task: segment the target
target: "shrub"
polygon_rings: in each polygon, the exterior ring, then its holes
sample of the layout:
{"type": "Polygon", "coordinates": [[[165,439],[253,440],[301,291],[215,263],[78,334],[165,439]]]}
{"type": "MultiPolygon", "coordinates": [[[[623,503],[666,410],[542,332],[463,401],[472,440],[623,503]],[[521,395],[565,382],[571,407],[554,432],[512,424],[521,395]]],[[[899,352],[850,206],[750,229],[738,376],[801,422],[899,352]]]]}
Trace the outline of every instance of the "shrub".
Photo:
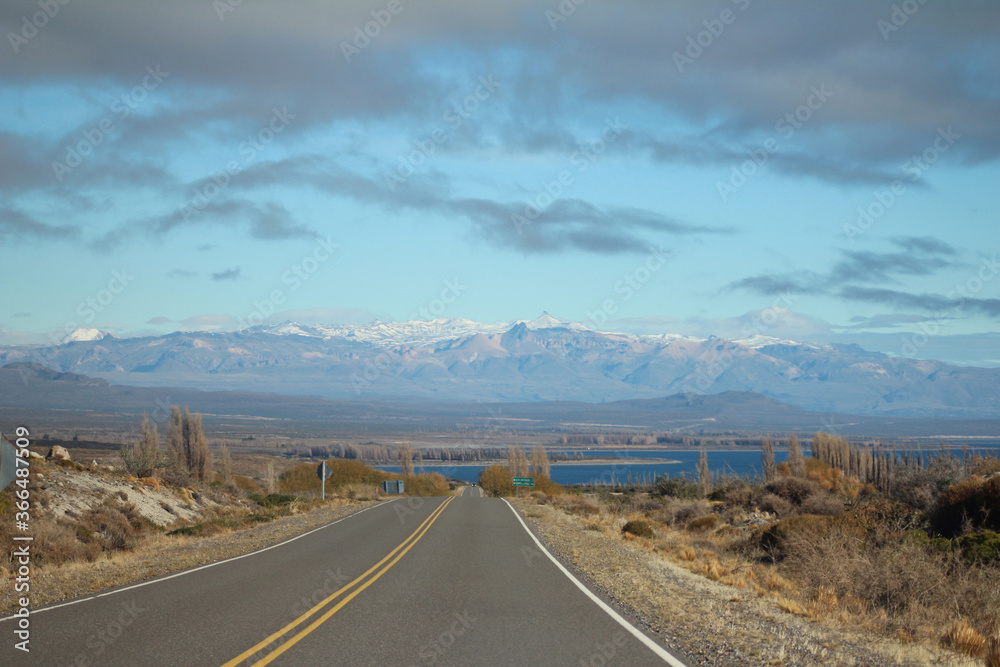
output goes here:
{"type": "Polygon", "coordinates": [[[233,475],[232,481],[236,488],[253,493],[258,493],[263,490],[255,480],[245,476],[233,475]]]}
{"type": "Polygon", "coordinates": [[[600,509],[596,506],[585,501],[581,501],[570,505],[565,508],[568,513],[589,516],[600,514],[600,509]]]}
{"type": "Polygon", "coordinates": [[[621,529],[622,534],[631,534],[638,537],[653,538],[654,534],[652,527],[649,522],[642,520],[630,520],[621,529]]]}
{"type": "Polygon", "coordinates": [[[673,500],[660,512],[660,520],[667,525],[676,526],[681,526],[685,525],[692,520],[706,514],[709,509],[709,505],[705,501],[679,500],[673,500]]]}
{"type": "Polygon", "coordinates": [[[682,477],[676,477],[662,476],[656,480],[653,491],[656,495],[685,499],[696,499],[704,497],[703,489],[698,481],[682,477]]]}
{"type": "Polygon", "coordinates": [[[534,475],[535,485],[533,490],[544,493],[546,496],[557,495],[561,495],[564,491],[562,486],[552,481],[549,477],[542,475],[534,475]]]}
{"type": "Polygon", "coordinates": [[[507,495],[513,495],[514,491],[513,482],[513,474],[506,467],[498,465],[493,465],[480,472],[479,481],[479,485],[485,495],[496,497],[501,497],[507,495]]]}
{"type": "Polygon", "coordinates": [[[831,524],[830,519],[826,517],[804,515],[786,518],[760,531],[757,537],[757,541],[760,547],[770,554],[773,560],[782,560],[793,551],[792,544],[802,540],[811,543],[821,536],[829,532],[831,524]]]}
{"type": "Polygon", "coordinates": [[[723,500],[730,506],[736,506],[748,509],[754,505],[756,495],[753,489],[746,485],[739,485],[725,491],[723,500]]]}
{"type": "Polygon", "coordinates": [[[784,498],[771,493],[768,493],[762,496],[758,504],[759,508],[763,511],[772,513],[779,517],[786,517],[791,516],[794,512],[794,507],[792,503],[784,498]]]}
{"type": "Polygon", "coordinates": [[[687,523],[686,528],[689,532],[697,532],[715,529],[720,523],[720,519],[717,515],[713,513],[694,519],[687,523]]]}
{"type": "Polygon", "coordinates": [[[941,534],[952,536],[959,534],[966,528],[966,524],[974,530],[1000,530],[1000,476],[993,476],[988,479],[975,475],[948,488],[939,498],[939,506],[933,517],[934,526],[941,534]]]}
{"type": "Polygon", "coordinates": [[[769,482],[765,487],[766,491],[779,497],[783,498],[796,505],[801,505],[806,499],[820,491],[821,487],[815,482],[810,480],[793,477],[786,477],[769,482]]]}
{"type": "Polygon", "coordinates": [[[447,481],[443,476],[438,473],[426,473],[406,478],[405,483],[405,491],[407,495],[427,497],[445,496],[449,495],[449,489],[447,481]]]}
{"type": "Polygon", "coordinates": [[[802,513],[808,514],[832,516],[837,516],[844,512],[844,502],[840,497],[828,494],[810,496],[802,503],[801,508],[802,513]]]}
{"type": "Polygon", "coordinates": [[[249,498],[253,500],[262,507],[269,508],[278,507],[291,504],[295,500],[299,499],[299,495],[287,494],[273,493],[266,496],[259,494],[250,494],[249,498]]]}
{"type": "Polygon", "coordinates": [[[990,562],[1000,560],[1000,534],[992,531],[984,531],[979,533],[963,535],[956,539],[955,543],[967,560],[971,562],[990,562]]]}

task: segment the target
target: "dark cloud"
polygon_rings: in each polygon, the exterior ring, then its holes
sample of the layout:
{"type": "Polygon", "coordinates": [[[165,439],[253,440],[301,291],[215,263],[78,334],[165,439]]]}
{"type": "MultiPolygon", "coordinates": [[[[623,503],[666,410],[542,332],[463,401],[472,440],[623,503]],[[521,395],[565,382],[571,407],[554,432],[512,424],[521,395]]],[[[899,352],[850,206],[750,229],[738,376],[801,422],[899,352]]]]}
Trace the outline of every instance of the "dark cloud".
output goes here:
{"type": "Polygon", "coordinates": [[[241,274],[241,270],[238,266],[232,269],[228,269],[218,272],[213,272],[211,276],[213,281],[220,281],[235,280],[239,278],[241,274]]]}
{"type": "Polygon", "coordinates": [[[845,258],[834,266],[829,277],[832,282],[882,282],[894,280],[896,275],[923,276],[933,274],[939,270],[953,265],[954,249],[942,241],[928,237],[918,238],[904,237],[893,239],[893,243],[900,248],[901,252],[885,253],[846,250],[842,252],[845,258]]]}
{"type": "Polygon", "coordinates": [[[872,303],[889,306],[902,310],[915,309],[938,313],[952,314],[962,312],[980,314],[992,317],[1000,316],[1000,299],[966,298],[956,293],[949,296],[937,294],[914,294],[882,288],[873,288],[857,286],[845,286],[837,293],[843,298],[853,301],[872,303]]]}
{"type": "Polygon", "coordinates": [[[243,226],[250,237],[263,240],[313,239],[319,234],[308,227],[295,223],[292,214],[283,205],[272,202],[259,203],[248,200],[228,199],[220,198],[205,203],[192,201],[167,213],[155,217],[137,220],[123,224],[118,228],[103,235],[90,244],[94,250],[110,250],[141,233],[152,238],[160,238],[180,228],[204,226],[243,226]]]}
{"type": "Polygon", "coordinates": [[[809,272],[802,272],[794,274],[762,274],[745,278],[726,286],[728,290],[746,290],[767,296],[779,294],[817,294],[826,292],[827,285],[823,276],[809,272]]]}
{"type": "Polygon", "coordinates": [[[527,199],[540,199],[543,194],[551,204],[540,209],[526,202],[503,202],[490,199],[453,197],[447,183],[440,177],[413,177],[392,182],[392,188],[374,178],[347,170],[319,156],[302,156],[295,158],[255,165],[233,179],[230,189],[248,191],[278,185],[313,187],[331,196],[344,197],[392,211],[411,211],[440,214],[469,221],[478,236],[498,245],[530,253],[548,253],[573,249],[599,253],[644,252],[666,234],[673,237],[732,233],[730,229],[682,222],[652,211],[628,207],[600,207],[581,199],[571,198],[553,199],[546,193],[536,193],[527,199]]]}
{"type": "MultiPolygon", "coordinates": [[[[864,286],[856,283],[894,283],[898,276],[929,276],[942,269],[956,266],[957,251],[947,243],[931,237],[897,237],[891,241],[901,251],[885,253],[842,250],[843,259],[827,273],[810,272],[762,274],[741,279],[726,286],[730,290],[744,290],[767,296],[778,294],[793,294],[834,295],[848,301],[879,304],[901,310],[921,310],[935,313],[935,320],[947,314],[969,313],[993,317],[1000,316],[1000,299],[984,299],[965,294],[957,288],[947,295],[935,294],[915,294],[889,288],[864,286]]],[[[915,315],[884,315],[873,318],[861,318],[853,323],[859,328],[875,328],[922,321],[915,315]]]]}

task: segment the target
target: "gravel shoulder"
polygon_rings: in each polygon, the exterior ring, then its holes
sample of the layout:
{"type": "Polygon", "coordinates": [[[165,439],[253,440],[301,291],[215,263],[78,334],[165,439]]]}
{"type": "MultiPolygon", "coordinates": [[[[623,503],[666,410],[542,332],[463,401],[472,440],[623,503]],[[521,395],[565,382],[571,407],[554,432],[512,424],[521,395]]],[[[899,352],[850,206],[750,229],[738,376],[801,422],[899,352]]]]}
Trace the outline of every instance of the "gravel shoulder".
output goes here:
{"type": "Polygon", "coordinates": [[[690,658],[689,665],[729,667],[759,665],[786,667],[792,666],[827,665],[867,667],[951,665],[973,667],[978,661],[935,647],[896,642],[886,638],[853,633],[786,612],[769,599],[756,597],[752,591],[715,582],[682,568],[633,541],[623,539],[618,530],[587,530],[585,520],[529,498],[511,501],[537,535],[560,561],[576,572],[593,590],[622,606],[650,632],[660,638],[668,648],[675,648],[690,658]]]}

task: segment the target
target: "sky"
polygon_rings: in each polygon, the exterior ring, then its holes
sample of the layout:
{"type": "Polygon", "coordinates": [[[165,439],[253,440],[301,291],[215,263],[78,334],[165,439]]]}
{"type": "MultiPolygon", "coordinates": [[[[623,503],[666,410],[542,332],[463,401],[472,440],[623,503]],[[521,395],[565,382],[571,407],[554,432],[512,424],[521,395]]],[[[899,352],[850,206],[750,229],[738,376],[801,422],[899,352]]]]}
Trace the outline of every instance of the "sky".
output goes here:
{"type": "Polygon", "coordinates": [[[459,317],[488,322],[535,318],[543,312],[600,329],[726,337],[759,335],[860,345],[892,354],[1000,366],[999,191],[1000,119],[1000,5],[990,1],[645,2],[628,0],[307,2],[251,0],[57,2],[10,0],[0,7],[0,344],[56,343],[80,326],[125,336],[158,335],[180,330],[229,331],[265,322],[344,323],[459,317]]]}

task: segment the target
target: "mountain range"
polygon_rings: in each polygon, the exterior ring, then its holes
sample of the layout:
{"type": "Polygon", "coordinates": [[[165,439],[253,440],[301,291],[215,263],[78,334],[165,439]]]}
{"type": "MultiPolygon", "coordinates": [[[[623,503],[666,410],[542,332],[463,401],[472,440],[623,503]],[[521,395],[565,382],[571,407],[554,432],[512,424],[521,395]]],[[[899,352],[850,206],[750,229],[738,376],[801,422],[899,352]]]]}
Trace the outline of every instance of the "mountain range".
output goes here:
{"type": "Polygon", "coordinates": [[[1000,369],[955,366],[941,362],[893,357],[852,345],[806,343],[759,336],[738,340],[702,339],[671,334],[639,335],[595,330],[581,324],[560,321],[546,313],[534,320],[487,324],[457,318],[395,323],[319,326],[291,322],[254,327],[234,333],[178,332],[156,337],[119,338],[96,331],[83,332],[60,345],[0,347],[0,364],[32,361],[58,372],[83,374],[123,385],[258,392],[340,399],[382,398],[463,401],[577,401],[597,403],[631,399],[649,399],[678,394],[716,394],[729,391],[757,393],[805,410],[842,414],[982,419],[1000,418],[1000,369]]]}

